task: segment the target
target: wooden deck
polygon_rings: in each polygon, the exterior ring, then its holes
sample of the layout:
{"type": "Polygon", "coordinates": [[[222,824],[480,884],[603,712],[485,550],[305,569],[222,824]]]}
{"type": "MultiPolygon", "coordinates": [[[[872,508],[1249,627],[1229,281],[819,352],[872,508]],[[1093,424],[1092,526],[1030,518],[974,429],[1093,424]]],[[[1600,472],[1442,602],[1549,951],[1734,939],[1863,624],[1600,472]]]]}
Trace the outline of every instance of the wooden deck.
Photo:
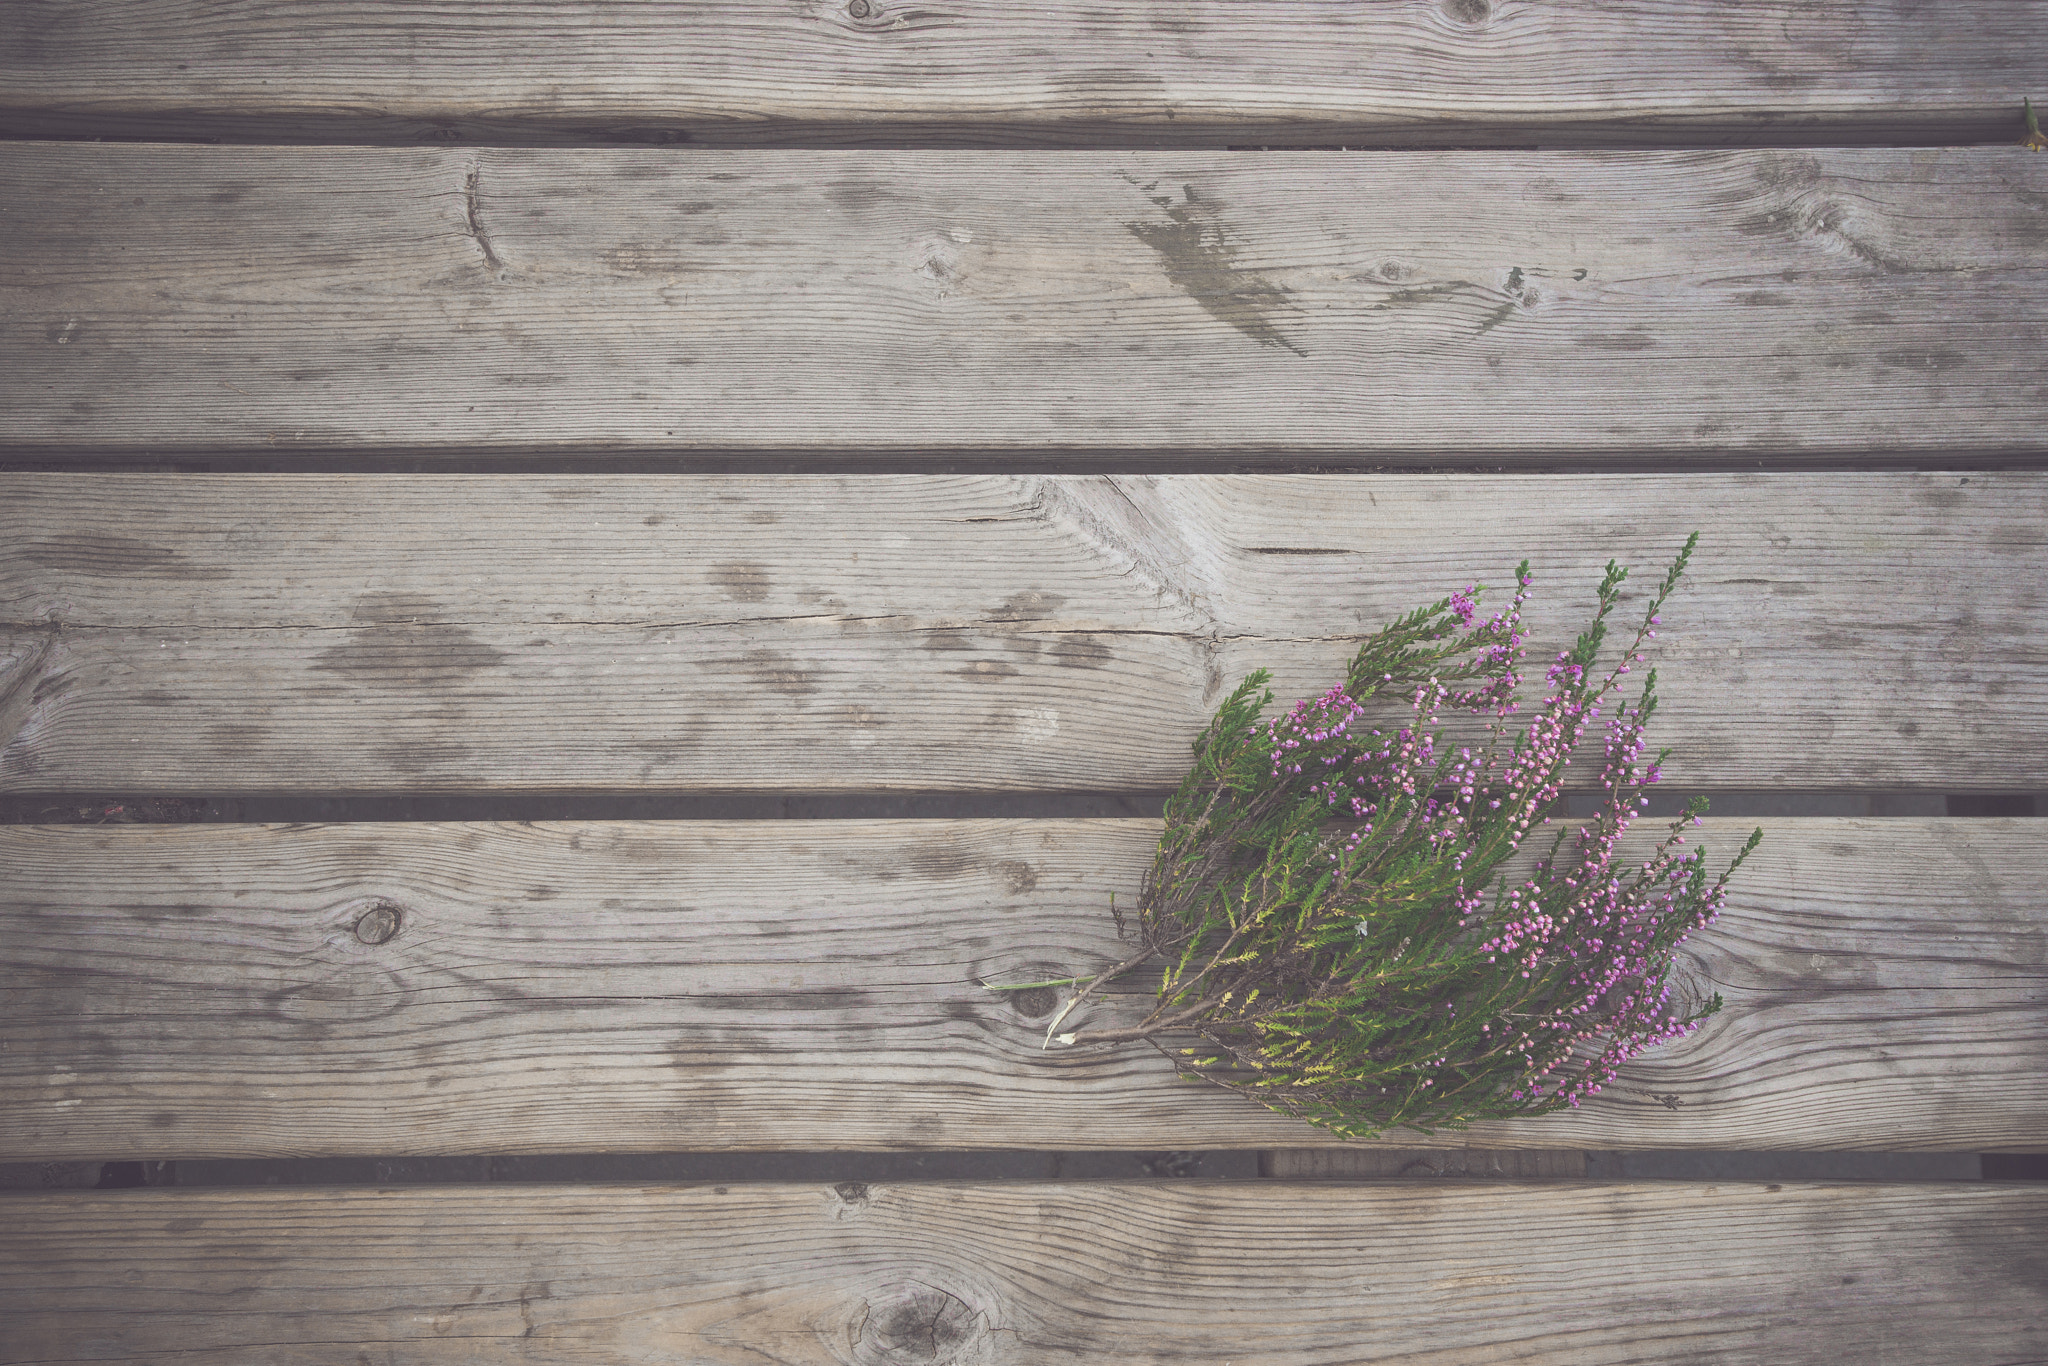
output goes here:
{"type": "MultiPolygon", "coordinates": [[[[1677,983],[1728,1008],[1574,1113],[1355,1146],[1174,1075],[1155,1053],[1044,1050],[1045,1003],[986,992],[980,980],[1079,973],[1122,957],[1106,907],[1149,863],[1156,821],[1044,815],[1082,799],[1135,804],[1173,783],[1216,700],[1259,666],[1287,698],[1326,688],[1365,633],[1420,602],[1535,561],[1534,650],[1568,639],[1609,556],[1648,569],[1703,532],[1658,653],[1671,786],[1794,800],[2048,793],[2047,158],[2020,147],[2019,103],[2048,57],[2039,6],[1297,1],[1015,7],[874,0],[459,5],[19,0],[0,20],[0,802],[55,811],[102,801],[226,795],[260,816],[226,825],[0,825],[0,1163],[711,1153],[1262,1150],[1262,1180],[556,1183],[0,1193],[0,1363],[144,1362],[1539,1363],[2048,1362],[2048,1193],[2016,1182],[1580,1180],[1586,1150],[2036,1154],[2048,1149],[2048,842],[2025,816],[1773,817],[1722,921],[1687,945],[1677,983]],[[313,801],[452,801],[473,819],[291,823],[259,814],[313,801]],[[1373,1153],[1508,1153],[1491,1181],[1377,1180],[1373,1153]],[[733,820],[720,798],[843,800],[859,819],[733,820]],[[712,819],[586,820],[591,804],[669,797],[712,819]],[[869,819],[909,793],[940,815],[869,819]]],[[[1089,1025],[1130,1019],[1138,983],[1087,1006],[1089,1025]]],[[[1707,848],[1731,853],[1754,821],[1709,819],[1707,848]]]]}

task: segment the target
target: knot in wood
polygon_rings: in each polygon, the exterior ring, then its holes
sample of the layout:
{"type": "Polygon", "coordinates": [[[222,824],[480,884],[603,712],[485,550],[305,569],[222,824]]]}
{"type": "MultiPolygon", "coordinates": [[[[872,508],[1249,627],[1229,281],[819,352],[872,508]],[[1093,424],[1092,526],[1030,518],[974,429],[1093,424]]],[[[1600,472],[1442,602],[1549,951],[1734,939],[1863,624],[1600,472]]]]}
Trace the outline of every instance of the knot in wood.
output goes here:
{"type": "Polygon", "coordinates": [[[367,945],[375,946],[385,944],[395,937],[400,929],[402,917],[398,909],[387,903],[379,903],[368,910],[356,920],[354,932],[359,941],[367,945]]]}
{"type": "Polygon", "coordinates": [[[1031,987],[1009,993],[1013,1004],[1019,1013],[1028,1020],[1046,1016],[1055,1008],[1058,999],[1056,991],[1050,987],[1031,987]]]}
{"type": "Polygon", "coordinates": [[[872,14],[872,7],[869,0],[851,0],[848,9],[851,16],[856,19],[866,19],[872,14]]]}
{"type": "Polygon", "coordinates": [[[918,1366],[940,1366],[980,1356],[972,1349],[984,1335],[983,1316],[961,1297],[930,1285],[916,1284],[898,1287],[864,1305],[864,1321],[860,1324],[855,1353],[860,1366],[895,1366],[899,1363],[914,1363],[918,1366]]]}

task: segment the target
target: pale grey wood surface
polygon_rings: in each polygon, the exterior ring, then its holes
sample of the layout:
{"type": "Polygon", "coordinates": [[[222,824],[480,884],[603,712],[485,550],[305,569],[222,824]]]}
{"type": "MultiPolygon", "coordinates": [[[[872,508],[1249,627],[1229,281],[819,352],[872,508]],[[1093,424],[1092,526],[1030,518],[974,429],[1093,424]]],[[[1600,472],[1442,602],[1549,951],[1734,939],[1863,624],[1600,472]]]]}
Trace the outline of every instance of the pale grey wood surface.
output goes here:
{"type": "Polygon", "coordinates": [[[852,144],[906,139],[957,144],[1480,143],[1748,140],[1955,142],[2018,138],[2018,105],[2048,56],[2037,9],[2015,0],[1948,5],[1558,0],[1453,0],[1099,4],[1059,0],[1025,6],[961,0],[938,7],[899,0],[733,0],[714,6],[560,0],[448,8],[379,0],[172,5],[141,0],[13,0],[0,11],[0,128],[11,134],[288,141],[680,142],[852,144]]]}
{"type": "Polygon", "coordinates": [[[701,477],[0,475],[0,791],[690,789],[1156,790],[1177,784],[1213,705],[1253,668],[1272,668],[1280,707],[1333,684],[1364,633],[1474,580],[1504,584],[1522,555],[1537,557],[1531,660],[1542,661],[1582,626],[1602,564],[1617,555],[1648,583],[1693,528],[1703,544],[1656,647],[1665,706],[1652,739],[1675,748],[1669,781],[1689,786],[2033,791],[2048,784],[2048,663],[2037,627],[2048,568],[2048,477],[2035,473],[1683,476],[701,477]]]}
{"type": "MultiPolygon", "coordinates": [[[[1154,1050],[1043,1050],[1047,1003],[990,992],[976,984],[1075,975],[1122,959],[1106,899],[1133,897],[1158,829],[1147,821],[637,823],[0,828],[0,1155],[13,1160],[575,1151],[920,1148],[1175,1149],[1329,1147],[1327,1134],[1218,1089],[1179,1080],[1154,1050]],[[385,942],[357,925],[380,905],[396,908],[396,934],[385,942]]],[[[2037,822],[1900,819],[1773,821],[1722,922],[1688,947],[1675,983],[1682,1000],[1721,992],[1728,1006],[1691,1037],[1652,1051],[1583,1109],[1428,1137],[1399,1131],[1387,1147],[2033,1150],[2048,1112],[2048,845],[2037,822]]],[[[1135,978],[1113,999],[1068,1017],[1083,1027],[1133,1022],[1151,997],[1135,978]]],[[[1748,824],[1713,820],[1701,833],[1712,858],[1733,854],[1748,824]]]]}
{"type": "Polygon", "coordinates": [[[1789,1366],[1893,1361],[1935,1366],[2038,1362],[2048,1350],[2048,1188],[2011,1185],[1549,1183],[1510,1187],[1158,1182],[1085,1184],[604,1187],[69,1193],[6,1198],[0,1241],[0,1360],[23,1363],[160,1360],[297,1366],[367,1357],[419,1363],[914,1363],[919,1366],[1080,1361],[1279,1366],[1510,1361],[1548,1366],[1757,1361],[1789,1366]]]}
{"type": "Polygon", "coordinates": [[[2015,147],[1690,153],[1116,153],[260,148],[22,143],[0,147],[1,430],[13,450],[330,450],[890,453],[949,463],[1111,450],[1128,459],[1599,460],[1695,454],[1949,459],[2038,451],[2048,402],[2037,364],[2048,285],[2048,160],[2015,147]]]}

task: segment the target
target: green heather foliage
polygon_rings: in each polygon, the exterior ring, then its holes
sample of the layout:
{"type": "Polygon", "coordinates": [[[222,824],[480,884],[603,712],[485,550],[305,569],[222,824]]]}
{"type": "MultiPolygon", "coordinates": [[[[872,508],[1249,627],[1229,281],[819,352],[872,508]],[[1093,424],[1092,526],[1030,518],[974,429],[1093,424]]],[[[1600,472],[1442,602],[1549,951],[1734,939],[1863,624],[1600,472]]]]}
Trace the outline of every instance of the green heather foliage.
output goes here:
{"type": "Polygon", "coordinates": [[[1267,722],[1267,674],[1253,673],[1223,704],[1194,746],[1194,766],[1167,804],[1165,829],[1136,910],[1137,955],[1093,978],[1020,985],[1079,985],[1049,1032],[1093,990],[1151,960],[1167,964],[1156,1005],[1140,1025],[1057,1035],[1068,1046],[1147,1040],[1182,1070],[1349,1137],[1371,1137],[1399,1125],[1425,1130],[1578,1105],[1642,1048],[1686,1032],[1722,1005],[1718,996],[1688,1016],[1672,1005],[1667,980],[1675,947],[1719,914],[1729,876],[1761,839],[1759,829],[1716,881],[1683,835],[1706,808],[1698,799],[1643,863],[1617,862],[1616,848],[1666,755],[1644,758],[1643,728],[1657,706],[1653,669],[1632,701],[1622,691],[1694,549],[1696,534],[1675,559],[1618,662],[1596,668],[1628,572],[1609,562],[1591,625],[1547,668],[1545,696],[1531,718],[1516,721],[1529,567],[1524,561],[1510,607],[1480,622],[1475,586],[1394,621],[1362,644],[1341,685],[1267,722]],[[1573,754],[1596,724],[1603,738],[1599,812],[1585,824],[1561,823],[1533,870],[1510,878],[1501,865],[1548,822],[1573,754]],[[1472,749],[1445,744],[1436,723],[1445,711],[1485,715],[1486,738],[1472,749]]]}

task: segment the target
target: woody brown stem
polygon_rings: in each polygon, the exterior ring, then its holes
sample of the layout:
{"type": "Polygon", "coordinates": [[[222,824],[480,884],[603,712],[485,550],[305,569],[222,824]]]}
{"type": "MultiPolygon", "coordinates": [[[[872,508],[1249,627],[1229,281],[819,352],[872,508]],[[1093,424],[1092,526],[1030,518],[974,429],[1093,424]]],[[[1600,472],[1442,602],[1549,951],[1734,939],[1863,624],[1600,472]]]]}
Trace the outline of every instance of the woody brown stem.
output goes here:
{"type": "Polygon", "coordinates": [[[1096,975],[1060,1009],[1047,1029],[1047,1044],[1051,1039],[1053,1030],[1099,986],[1117,978],[1141,965],[1153,956],[1153,950],[1147,949],[1119,964],[1096,975]]]}
{"type": "Polygon", "coordinates": [[[1118,1029],[1077,1032],[1066,1037],[1069,1044],[1076,1047],[1088,1044],[1115,1043],[1146,1039],[1178,1027],[1196,1018],[1219,1003],[1214,1001],[1205,1000],[1195,1005],[1151,1023],[1118,1029]]]}

